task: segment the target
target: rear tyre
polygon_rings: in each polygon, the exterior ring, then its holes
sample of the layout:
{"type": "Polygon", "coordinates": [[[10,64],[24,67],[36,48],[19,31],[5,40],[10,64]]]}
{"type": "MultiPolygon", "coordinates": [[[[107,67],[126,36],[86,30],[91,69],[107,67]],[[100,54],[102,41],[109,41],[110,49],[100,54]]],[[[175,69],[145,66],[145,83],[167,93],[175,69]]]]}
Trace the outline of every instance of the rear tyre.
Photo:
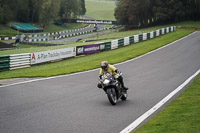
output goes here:
{"type": "Polygon", "coordinates": [[[107,96],[109,100],[112,105],[116,105],[117,101],[117,97],[115,89],[111,88],[112,89],[107,89],[107,96]]]}

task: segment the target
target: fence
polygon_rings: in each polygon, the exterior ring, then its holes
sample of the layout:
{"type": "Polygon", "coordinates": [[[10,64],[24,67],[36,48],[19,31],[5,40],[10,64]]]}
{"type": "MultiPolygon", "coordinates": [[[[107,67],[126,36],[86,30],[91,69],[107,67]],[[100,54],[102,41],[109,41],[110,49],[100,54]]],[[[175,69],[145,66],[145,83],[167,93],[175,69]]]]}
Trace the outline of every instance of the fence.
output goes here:
{"type": "Polygon", "coordinates": [[[9,67],[10,58],[9,57],[11,56],[4,56],[0,57],[0,72],[3,71],[9,70],[10,66],[9,67]]]}
{"type": "Polygon", "coordinates": [[[10,60],[9,64],[10,66],[10,70],[18,69],[21,68],[30,67],[30,62],[31,58],[29,57],[31,57],[29,53],[24,53],[26,54],[20,54],[10,55],[10,60]]]}
{"type": "MultiPolygon", "coordinates": [[[[28,43],[37,42],[53,40],[58,40],[62,38],[73,37],[71,36],[76,36],[84,34],[90,33],[95,31],[95,28],[93,26],[89,25],[83,28],[76,29],[63,31],[50,33],[33,34],[29,35],[22,35],[24,36],[23,39],[24,40],[23,43],[28,43]]],[[[0,40],[10,40],[12,39],[13,40],[17,38],[15,37],[0,37],[0,40]]],[[[103,29],[98,29],[101,30],[106,30],[110,28],[101,28],[103,29]]]]}
{"type": "Polygon", "coordinates": [[[103,51],[106,51],[119,48],[128,45],[143,41],[154,38],[167,33],[172,32],[176,30],[176,26],[172,26],[170,27],[164,28],[154,31],[137,35],[130,36],[115,40],[110,41],[108,42],[104,42],[95,44],[79,46],[75,47],[60,49],[40,52],[30,53],[20,54],[5,56],[0,56],[0,71],[3,71],[17,69],[22,68],[29,67],[32,65],[51,61],[56,60],[64,59],[65,58],[69,58],[81,55],[85,55],[92,54],[103,51]]]}
{"type": "Polygon", "coordinates": [[[27,53],[23,54],[18,54],[6,56],[1,56],[0,59],[0,71],[12,70],[21,68],[30,67],[31,54],[27,53]]]}

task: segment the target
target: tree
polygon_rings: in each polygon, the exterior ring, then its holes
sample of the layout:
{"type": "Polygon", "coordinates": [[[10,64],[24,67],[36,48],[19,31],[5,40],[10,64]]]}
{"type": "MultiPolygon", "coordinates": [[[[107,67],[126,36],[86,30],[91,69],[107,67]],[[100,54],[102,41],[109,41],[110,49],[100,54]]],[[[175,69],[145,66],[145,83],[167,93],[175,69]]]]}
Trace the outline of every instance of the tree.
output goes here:
{"type": "Polygon", "coordinates": [[[41,7],[40,21],[42,24],[42,26],[43,28],[52,21],[58,18],[58,15],[60,7],[60,0],[57,0],[56,2],[53,0],[43,0],[41,7]]]}
{"type": "Polygon", "coordinates": [[[80,0],[61,0],[60,10],[59,15],[61,19],[70,19],[75,18],[80,15],[81,11],[82,11],[81,7],[80,0]]]}
{"type": "Polygon", "coordinates": [[[18,0],[17,2],[16,0],[16,5],[17,9],[16,14],[17,12],[16,16],[16,20],[21,22],[25,22],[25,23],[29,22],[29,6],[28,8],[29,1],[25,0],[18,0]]]}
{"type": "Polygon", "coordinates": [[[16,6],[14,6],[14,2],[15,4],[14,0],[0,0],[0,22],[1,24],[5,24],[13,20],[15,20],[16,10],[16,6]]]}
{"type": "Polygon", "coordinates": [[[169,1],[163,0],[119,0],[119,1],[115,10],[115,16],[119,24],[125,25],[126,28],[130,28],[143,27],[156,24],[161,24],[168,23],[177,22],[185,20],[200,20],[200,0],[167,0],[169,1]]]}
{"type": "Polygon", "coordinates": [[[117,18],[118,23],[126,26],[126,28],[135,28],[148,25],[149,24],[152,22],[152,14],[153,14],[151,10],[150,11],[151,6],[150,8],[151,3],[150,0],[122,0],[117,3],[117,6],[115,10],[115,15],[114,13],[116,20],[117,18]]]}
{"type": "Polygon", "coordinates": [[[85,2],[85,0],[80,0],[81,8],[81,13],[79,14],[84,15],[85,15],[86,11],[85,2]]]}
{"type": "Polygon", "coordinates": [[[35,22],[39,22],[39,15],[41,10],[42,0],[29,0],[29,16],[30,22],[33,22],[31,23],[35,22]]]}

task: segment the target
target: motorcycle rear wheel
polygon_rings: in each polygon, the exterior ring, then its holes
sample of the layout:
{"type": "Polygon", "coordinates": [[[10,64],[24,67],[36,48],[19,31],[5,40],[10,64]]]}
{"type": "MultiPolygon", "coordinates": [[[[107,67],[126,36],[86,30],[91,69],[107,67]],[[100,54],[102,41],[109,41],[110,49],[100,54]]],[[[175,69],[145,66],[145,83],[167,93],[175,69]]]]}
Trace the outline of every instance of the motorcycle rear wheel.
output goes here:
{"type": "Polygon", "coordinates": [[[117,95],[115,89],[111,88],[113,89],[107,89],[107,96],[109,100],[112,105],[116,105],[117,101],[117,95]]]}

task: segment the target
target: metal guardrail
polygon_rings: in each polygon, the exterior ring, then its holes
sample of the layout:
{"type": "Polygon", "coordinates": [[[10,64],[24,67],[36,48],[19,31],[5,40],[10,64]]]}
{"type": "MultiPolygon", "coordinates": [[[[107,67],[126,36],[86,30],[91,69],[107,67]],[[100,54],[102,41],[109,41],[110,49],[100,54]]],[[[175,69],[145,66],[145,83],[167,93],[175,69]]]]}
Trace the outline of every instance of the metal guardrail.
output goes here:
{"type": "Polygon", "coordinates": [[[24,54],[20,54],[10,55],[10,60],[9,65],[10,63],[10,70],[18,69],[21,68],[30,67],[31,54],[30,53],[26,53],[24,54]]]}

